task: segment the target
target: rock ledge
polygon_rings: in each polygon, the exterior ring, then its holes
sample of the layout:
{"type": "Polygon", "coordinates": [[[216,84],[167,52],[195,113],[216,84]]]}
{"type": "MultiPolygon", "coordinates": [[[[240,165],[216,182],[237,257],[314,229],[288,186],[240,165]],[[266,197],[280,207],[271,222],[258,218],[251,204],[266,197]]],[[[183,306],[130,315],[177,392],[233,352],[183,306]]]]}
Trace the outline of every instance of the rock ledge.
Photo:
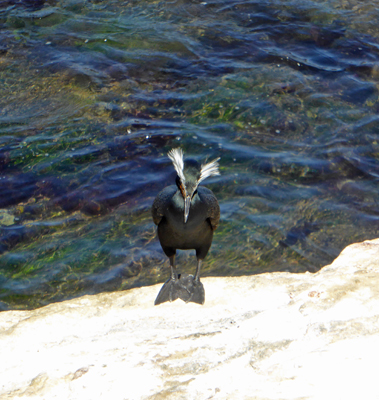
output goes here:
{"type": "Polygon", "coordinates": [[[206,302],[204,306],[178,301],[154,307],[153,302],[161,285],[79,298],[30,311],[9,311],[0,313],[0,399],[34,398],[39,399],[78,399],[82,400],[109,399],[229,399],[379,399],[377,361],[379,357],[379,239],[348,246],[333,263],[314,274],[275,273],[235,278],[202,278],[206,293],[206,302]]]}

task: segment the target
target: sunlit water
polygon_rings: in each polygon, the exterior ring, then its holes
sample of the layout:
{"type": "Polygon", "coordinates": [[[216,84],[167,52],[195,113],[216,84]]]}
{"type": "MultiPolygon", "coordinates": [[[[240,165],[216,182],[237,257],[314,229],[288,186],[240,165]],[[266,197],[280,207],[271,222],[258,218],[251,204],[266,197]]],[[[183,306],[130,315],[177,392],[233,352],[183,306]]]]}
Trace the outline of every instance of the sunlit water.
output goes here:
{"type": "MultiPolygon", "coordinates": [[[[252,274],[274,271],[313,272],[332,261],[346,244],[375,237],[378,233],[379,119],[378,115],[379,51],[379,2],[337,1],[171,1],[4,1],[0,5],[0,309],[35,307],[79,295],[153,284],[168,279],[168,264],[155,235],[149,208],[160,189],[174,182],[175,172],[166,155],[169,149],[181,146],[186,154],[201,161],[221,156],[221,175],[203,182],[219,197],[222,218],[201,276],[222,276],[252,274]]],[[[193,252],[181,252],[177,260],[181,271],[193,272],[195,265],[193,252]]]]}

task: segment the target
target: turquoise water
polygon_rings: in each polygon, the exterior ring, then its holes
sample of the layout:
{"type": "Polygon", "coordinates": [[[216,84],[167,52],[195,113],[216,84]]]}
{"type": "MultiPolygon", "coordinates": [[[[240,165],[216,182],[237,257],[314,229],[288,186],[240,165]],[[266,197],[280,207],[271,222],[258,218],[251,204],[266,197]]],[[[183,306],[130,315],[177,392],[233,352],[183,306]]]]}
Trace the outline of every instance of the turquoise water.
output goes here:
{"type": "MultiPolygon", "coordinates": [[[[143,1],[23,1],[0,1],[0,309],[32,308],[83,294],[131,288],[164,281],[168,275],[168,264],[157,240],[149,209],[155,196],[165,186],[173,183],[176,175],[166,155],[170,148],[181,146],[186,154],[201,161],[221,156],[221,175],[204,182],[219,198],[222,216],[201,276],[241,275],[275,271],[314,272],[332,261],[347,244],[378,236],[379,121],[378,117],[379,49],[379,2],[301,1],[181,1],[165,2],[143,1]]],[[[194,271],[194,253],[182,252],[177,259],[182,271],[194,271]]]]}

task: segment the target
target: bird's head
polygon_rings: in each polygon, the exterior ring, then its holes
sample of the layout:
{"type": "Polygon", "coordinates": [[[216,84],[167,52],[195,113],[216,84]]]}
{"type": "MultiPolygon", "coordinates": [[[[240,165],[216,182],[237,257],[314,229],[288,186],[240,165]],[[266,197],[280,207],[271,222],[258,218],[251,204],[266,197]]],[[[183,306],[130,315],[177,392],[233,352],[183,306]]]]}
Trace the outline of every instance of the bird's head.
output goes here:
{"type": "Polygon", "coordinates": [[[182,149],[177,148],[171,150],[168,154],[168,156],[171,160],[177,173],[176,183],[184,200],[184,223],[186,223],[188,219],[191,201],[197,190],[198,186],[202,181],[211,176],[220,175],[218,168],[219,166],[218,162],[219,158],[216,159],[209,163],[200,165],[196,160],[189,159],[184,162],[182,149]]]}

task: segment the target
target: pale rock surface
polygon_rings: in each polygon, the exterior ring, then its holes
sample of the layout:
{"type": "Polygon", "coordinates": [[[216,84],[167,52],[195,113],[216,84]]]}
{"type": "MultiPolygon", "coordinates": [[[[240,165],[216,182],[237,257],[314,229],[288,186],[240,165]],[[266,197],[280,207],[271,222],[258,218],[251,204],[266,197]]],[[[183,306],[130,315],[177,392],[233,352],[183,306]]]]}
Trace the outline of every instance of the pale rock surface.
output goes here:
{"type": "Polygon", "coordinates": [[[178,301],[154,307],[153,302],[161,285],[110,294],[106,293],[54,304],[32,311],[9,311],[0,313],[0,399],[78,399],[82,400],[111,399],[157,399],[239,399],[379,399],[379,239],[348,246],[333,263],[314,274],[273,273],[244,277],[202,279],[207,294],[205,306],[178,301]]]}

